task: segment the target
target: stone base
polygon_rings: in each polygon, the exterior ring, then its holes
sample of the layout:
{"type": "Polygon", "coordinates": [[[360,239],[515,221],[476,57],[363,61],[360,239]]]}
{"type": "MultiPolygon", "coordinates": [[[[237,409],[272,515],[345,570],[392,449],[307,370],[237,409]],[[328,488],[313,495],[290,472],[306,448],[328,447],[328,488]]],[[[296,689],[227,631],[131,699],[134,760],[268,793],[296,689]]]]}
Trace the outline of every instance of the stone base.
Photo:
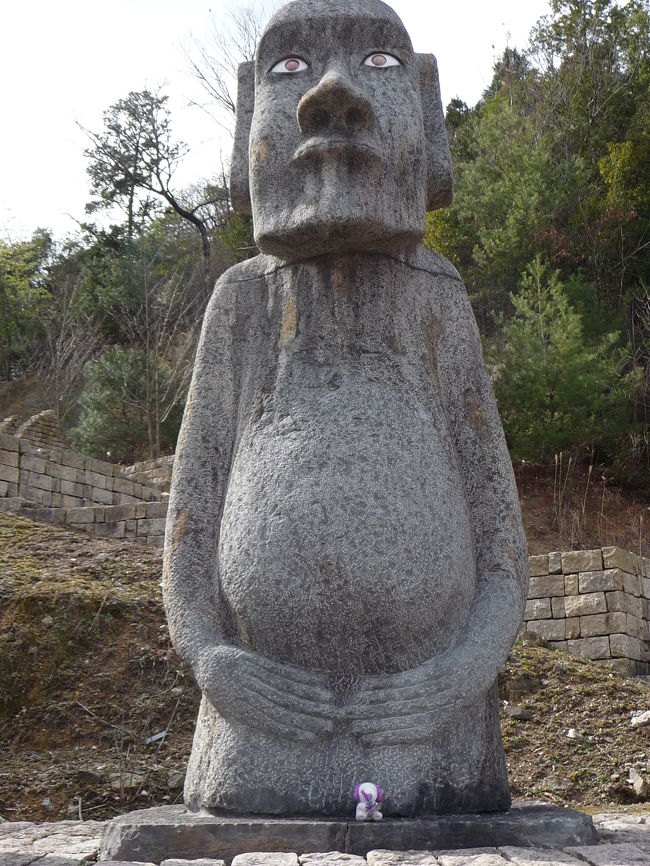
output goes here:
{"type": "Polygon", "coordinates": [[[189,858],[208,857],[222,859],[229,863],[236,854],[248,852],[292,852],[301,853],[339,851],[363,856],[373,849],[407,850],[436,850],[503,846],[556,847],[597,844],[598,836],[590,816],[572,810],[541,804],[522,804],[504,813],[444,815],[413,819],[389,819],[375,823],[304,818],[239,817],[191,812],[182,806],[169,806],[133,812],[115,818],[107,827],[101,845],[100,860],[122,860],[157,862],[170,858],[189,858]]]}

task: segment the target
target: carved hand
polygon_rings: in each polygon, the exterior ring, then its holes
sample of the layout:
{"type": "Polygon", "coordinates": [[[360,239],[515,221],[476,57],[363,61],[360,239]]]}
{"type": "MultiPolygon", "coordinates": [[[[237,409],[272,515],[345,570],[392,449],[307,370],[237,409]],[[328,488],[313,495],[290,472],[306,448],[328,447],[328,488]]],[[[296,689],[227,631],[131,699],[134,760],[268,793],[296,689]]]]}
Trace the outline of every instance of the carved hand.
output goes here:
{"type": "Polygon", "coordinates": [[[488,575],[483,582],[475,600],[464,637],[446,651],[418,666],[406,671],[366,677],[347,705],[346,715],[353,733],[359,736],[363,744],[369,746],[386,746],[425,740],[440,722],[440,714],[452,707],[470,703],[479,695],[491,687],[507,655],[519,625],[519,608],[512,601],[513,586],[503,581],[502,575],[488,575]]]}
{"type": "Polygon", "coordinates": [[[341,713],[334,706],[333,696],[327,685],[323,674],[268,659],[256,653],[228,645],[218,645],[204,650],[200,653],[196,673],[198,683],[204,694],[224,718],[250,726],[279,738],[295,741],[312,742],[333,732],[335,717],[341,713]]]}
{"type": "Polygon", "coordinates": [[[464,653],[460,649],[442,655],[408,671],[391,674],[366,677],[346,708],[352,732],[360,737],[363,744],[369,746],[385,746],[425,740],[430,734],[443,711],[453,705],[471,701],[476,694],[476,683],[469,682],[465,675],[466,667],[464,653]]]}

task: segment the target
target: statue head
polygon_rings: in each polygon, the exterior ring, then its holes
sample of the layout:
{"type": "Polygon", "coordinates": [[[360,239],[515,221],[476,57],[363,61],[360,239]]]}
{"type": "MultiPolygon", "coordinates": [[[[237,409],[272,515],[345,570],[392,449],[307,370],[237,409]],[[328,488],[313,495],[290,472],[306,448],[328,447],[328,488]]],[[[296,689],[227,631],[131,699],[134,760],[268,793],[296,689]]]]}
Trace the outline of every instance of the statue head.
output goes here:
{"type": "Polygon", "coordinates": [[[416,54],[403,24],[391,8],[379,0],[295,0],[281,8],[269,22],[261,38],[255,63],[242,64],[239,73],[236,135],[231,170],[231,191],[234,208],[253,214],[256,241],[262,251],[289,259],[356,250],[385,250],[418,242],[424,234],[426,211],[448,204],[451,199],[451,165],[438,83],[437,66],[433,55],[416,54]]]}

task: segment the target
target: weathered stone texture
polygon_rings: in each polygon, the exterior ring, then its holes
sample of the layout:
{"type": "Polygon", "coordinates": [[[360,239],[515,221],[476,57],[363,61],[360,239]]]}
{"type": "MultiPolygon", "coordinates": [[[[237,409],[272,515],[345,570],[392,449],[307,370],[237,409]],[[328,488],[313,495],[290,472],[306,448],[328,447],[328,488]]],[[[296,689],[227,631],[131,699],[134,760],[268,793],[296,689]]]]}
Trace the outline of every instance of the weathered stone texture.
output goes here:
{"type": "Polygon", "coordinates": [[[551,617],[551,600],[547,598],[541,599],[531,599],[527,601],[524,616],[524,620],[533,620],[546,619],[551,617]]]}
{"type": "Polygon", "coordinates": [[[565,598],[565,609],[567,617],[580,616],[585,616],[600,613],[605,613],[607,608],[604,592],[598,592],[575,596],[569,596],[565,598]]]}
{"type": "Polygon", "coordinates": [[[560,597],[565,595],[565,583],[563,575],[547,575],[545,576],[531,577],[528,594],[529,599],[545,598],[550,597],[560,597]]]}
{"type": "Polygon", "coordinates": [[[552,614],[553,618],[565,618],[566,614],[565,601],[563,597],[554,597],[549,601],[551,602],[552,614]]]}
{"type": "Polygon", "coordinates": [[[606,598],[607,610],[611,612],[622,611],[641,618],[645,618],[643,599],[632,596],[625,592],[620,592],[606,592],[606,598]]]}
{"type": "Polygon", "coordinates": [[[624,591],[635,597],[642,597],[642,578],[637,574],[631,574],[624,571],[623,576],[624,591]]]}
{"type": "Polygon", "coordinates": [[[585,658],[596,659],[606,659],[610,657],[610,650],[609,639],[606,637],[590,637],[592,638],[577,639],[568,641],[568,650],[574,654],[585,658]]]}
{"type": "MultiPolygon", "coordinates": [[[[355,782],[379,778],[387,793],[381,810],[392,817],[505,809],[509,800],[493,683],[521,624],[529,569],[513,475],[466,290],[450,263],[420,245],[428,209],[449,200],[451,175],[435,58],[417,54],[395,12],[377,0],[299,0],[276,11],[259,41],[256,64],[242,69],[233,168],[235,198],[251,208],[260,256],[234,266],[220,278],[205,316],[170,492],[164,595],[172,639],[190,666],[204,694],[184,790],[187,805],[236,812],[341,816],[353,814],[355,782]],[[389,74],[381,75],[369,60],[384,39],[393,46],[389,74]],[[297,39],[303,60],[289,61],[297,39]],[[340,63],[343,52],[361,63],[340,63]]],[[[372,831],[352,823],[351,841],[372,831]]]]}
{"type": "Polygon", "coordinates": [[[566,636],[565,620],[556,620],[550,619],[548,620],[536,620],[528,622],[528,630],[534,632],[547,640],[556,641],[564,640],[566,636]]]}
{"type": "Polygon", "coordinates": [[[300,866],[362,866],[365,862],[365,858],[361,856],[337,851],[333,851],[326,853],[318,853],[318,852],[303,854],[299,857],[300,866]]]}
{"type": "Polygon", "coordinates": [[[580,633],[582,637],[591,637],[625,631],[627,623],[626,613],[611,613],[609,614],[601,614],[582,616],[580,618],[580,633]]]}
{"type": "Polygon", "coordinates": [[[548,555],[537,555],[535,556],[530,556],[529,559],[530,573],[532,577],[547,575],[549,572],[549,560],[548,555]]]}
{"type": "Polygon", "coordinates": [[[603,556],[601,550],[588,550],[565,552],[562,553],[562,569],[565,574],[579,572],[597,571],[603,568],[603,556]]]}
{"type": "Polygon", "coordinates": [[[369,866],[388,866],[393,863],[408,866],[428,866],[430,857],[495,856],[495,847],[502,845],[527,845],[533,848],[562,848],[569,845],[589,845],[598,842],[591,817],[573,810],[538,804],[533,806],[515,807],[507,813],[468,815],[441,815],[428,818],[364,823],[352,820],[290,819],[214,816],[190,813],[181,807],[163,807],[122,815],[110,822],[103,837],[100,858],[149,859],[158,862],[165,859],[203,857],[229,860],[244,852],[267,852],[264,856],[278,856],[272,852],[297,852],[305,862],[311,863],[325,857],[334,858],[339,865],[357,863],[349,855],[366,856],[369,866]],[[305,856],[313,852],[313,859],[305,856]]]}
{"type": "Polygon", "coordinates": [[[623,573],[618,569],[609,569],[603,571],[585,572],[579,573],[579,593],[591,593],[601,591],[618,591],[623,590],[623,573]]]}
{"type": "MultiPolygon", "coordinates": [[[[187,859],[172,858],[172,859],[163,860],[160,866],[226,866],[225,861],[221,860],[205,858],[187,859]]],[[[266,857],[273,857],[273,854],[267,854],[266,857]]],[[[233,864],[237,858],[237,857],[233,859],[233,864]]],[[[273,866],[273,864],[269,864],[269,866],[273,866]]],[[[237,855],[240,856],[247,856],[245,855],[237,855]]]]}
{"type": "Polygon", "coordinates": [[[566,619],[565,623],[566,639],[575,639],[580,637],[580,617],[572,617],[566,619]]]}
{"type": "Polygon", "coordinates": [[[581,861],[592,866],[650,866],[650,848],[645,850],[637,845],[623,842],[596,846],[579,846],[566,848],[566,853],[576,857],[581,861]]]}
{"type": "Polygon", "coordinates": [[[233,858],[231,866],[298,866],[299,860],[297,854],[293,853],[275,852],[251,852],[249,853],[240,854],[233,858]]]}
{"type": "Polygon", "coordinates": [[[585,862],[562,851],[521,848],[508,846],[506,847],[500,847],[499,852],[503,854],[507,861],[514,866],[561,866],[561,864],[570,864],[570,866],[583,866],[585,862]]]}
{"type": "Polygon", "coordinates": [[[404,851],[382,850],[369,851],[366,856],[366,860],[369,866],[437,866],[439,861],[436,855],[428,851],[404,851]]]}
{"type": "Polygon", "coordinates": [[[573,596],[578,595],[579,591],[579,578],[578,574],[569,574],[564,576],[565,595],[569,596],[573,596]]]}
{"type": "Polygon", "coordinates": [[[618,547],[605,547],[602,551],[603,560],[605,568],[618,568],[622,571],[631,574],[640,574],[641,570],[638,556],[630,552],[618,547]]]}
{"type": "Polygon", "coordinates": [[[641,650],[640,641],[627,634],[611,634],[609,638],[610,649],[612,657],[625,657],[637,661],[641,661],[641,650]]]}

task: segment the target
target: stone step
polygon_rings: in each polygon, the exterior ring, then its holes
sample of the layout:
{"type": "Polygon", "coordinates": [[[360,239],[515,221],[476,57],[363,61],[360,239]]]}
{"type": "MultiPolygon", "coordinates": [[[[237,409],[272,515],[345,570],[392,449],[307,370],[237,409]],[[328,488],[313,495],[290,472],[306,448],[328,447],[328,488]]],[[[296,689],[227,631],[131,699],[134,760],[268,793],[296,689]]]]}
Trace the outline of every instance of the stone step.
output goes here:
{"type": "Polygon", "coordinates": [[[0,498],[0,511],[5,511],[17,513],[25,509],[34,508],[38,507],[37,503],[22,497],[7,497],[3,498],[0,498]]]}

